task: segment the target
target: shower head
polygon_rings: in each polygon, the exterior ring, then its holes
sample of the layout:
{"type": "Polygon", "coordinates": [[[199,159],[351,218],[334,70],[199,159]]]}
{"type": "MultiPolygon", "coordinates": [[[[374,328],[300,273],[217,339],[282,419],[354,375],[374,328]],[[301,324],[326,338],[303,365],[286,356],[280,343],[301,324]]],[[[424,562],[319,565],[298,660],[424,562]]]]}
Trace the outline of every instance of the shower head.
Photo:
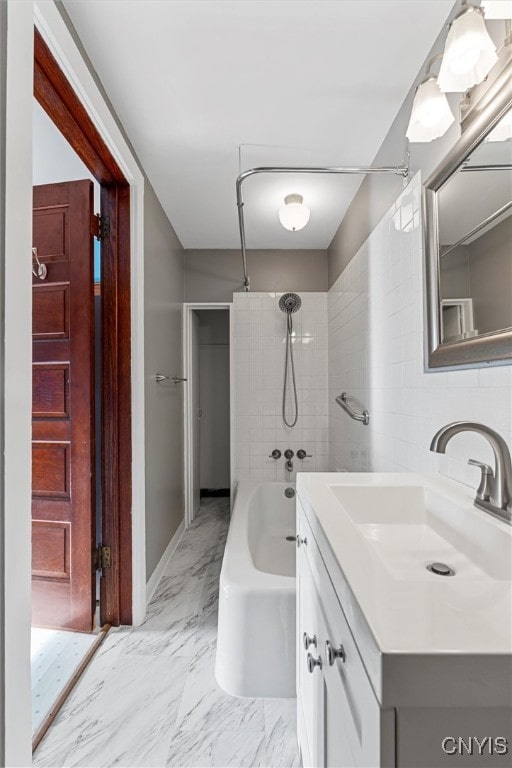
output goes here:
{"type": "Polygon", "coordinates": [[[279,301],[279,307],[281,311],[290,314],[295,312],[299,310],[301,306],[301,297],[294,293],[287,293],[282,295],[279,301]]]}

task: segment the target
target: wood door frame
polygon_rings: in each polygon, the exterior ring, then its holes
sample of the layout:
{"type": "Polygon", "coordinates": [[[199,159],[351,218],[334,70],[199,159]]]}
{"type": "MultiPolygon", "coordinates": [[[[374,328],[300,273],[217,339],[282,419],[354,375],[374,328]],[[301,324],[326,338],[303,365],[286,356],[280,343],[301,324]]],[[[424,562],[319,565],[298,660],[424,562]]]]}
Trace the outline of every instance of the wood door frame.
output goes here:
{"type": "Polygon", "coordinates": [[[110,234],[102,242],[102,278],[101,283],[102,305],[102,413],[101,418],[103,543],[111,547],[112,566],[103,570],[101,582],[100,624],[132,624],[132,504],[131,381],[130,218],[130,186],[126,178],[40,33],[36,27],[34,39],[34,96],[101,186],[101,214],[110,219],[110,234]]]}
{"type": "Polygon", "coordinates": [[[193,502],[193,426],[194,416],[192,409],[192,312],[196,310],[227,310],[229,314],[230,384],[230,452],[231,500],[232,505],[234,496],[233,491],[234,463],[233,449],[234,441],[234,376],[233,353],[233,304],[228,302],[184,302],[183,307],[183,342],[184,375],[187,380],[184,384],[184,484],[185,527],[189,527],[194,517],[193,502]]]}

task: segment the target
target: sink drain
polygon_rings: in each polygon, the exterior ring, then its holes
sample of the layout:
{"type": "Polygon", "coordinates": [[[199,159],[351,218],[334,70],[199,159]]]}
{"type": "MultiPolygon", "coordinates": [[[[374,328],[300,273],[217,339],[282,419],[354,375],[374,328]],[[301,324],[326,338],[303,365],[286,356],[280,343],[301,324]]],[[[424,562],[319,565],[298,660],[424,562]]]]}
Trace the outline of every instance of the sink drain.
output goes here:
{"type": "Polygon", "coordinates": [[[289,535],[285,537],[286,539],[286,541],[293,542],[297,541],[296,540],[296,536],[292,535],[289,535]]]}
{"type": "Polygon", "coordinates": [[[446,576],[454,576],[455,572],[452,568],[447,565],[443,563],[437,562],[433,562],[426,566],[427,570],[437,575],[446,576]]]}

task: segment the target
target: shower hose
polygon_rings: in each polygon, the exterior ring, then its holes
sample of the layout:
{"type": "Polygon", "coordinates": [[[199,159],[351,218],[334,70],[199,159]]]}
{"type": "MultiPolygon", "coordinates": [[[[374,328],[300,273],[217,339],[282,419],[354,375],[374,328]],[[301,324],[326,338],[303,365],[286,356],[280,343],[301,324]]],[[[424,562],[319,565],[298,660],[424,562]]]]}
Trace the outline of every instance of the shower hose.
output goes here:
{"type": "Polygon", "coordinates": [[[293,352],[292,338],[293,324],[291,311],[287,311],[287,323],[286,354],[282,406],[282,418],[285,425],[290,428],[296,425],[298,418],[298,403],[293,352]],[[288,421],[286,414],[286,398],[288,383],[289,367],[291,371],[294,399],[294,417],[292,414],[292,420],[288,421]]]}

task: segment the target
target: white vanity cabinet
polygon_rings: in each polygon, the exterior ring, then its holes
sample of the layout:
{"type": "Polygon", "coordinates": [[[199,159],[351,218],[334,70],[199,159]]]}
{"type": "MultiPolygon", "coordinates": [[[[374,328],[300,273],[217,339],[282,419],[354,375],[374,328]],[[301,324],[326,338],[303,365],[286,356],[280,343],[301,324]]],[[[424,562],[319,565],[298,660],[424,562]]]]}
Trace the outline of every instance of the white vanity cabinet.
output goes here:
{"type": "Polygon", "coordinates": [[[448,768],[455,765],[470,768],[512,768],[512,530],[473,509],[471,498],[453,482],[426,475],[303,473],[297,479],[297,698],[299,744],[305,768],[448,768]],[[456,567],[455,579],[432,575],[427,566],[445,552],[456,567]],[[427,503],[432,529],[420,521],[414,534],[414,502],[427,503]]]}
{"type": "Polygon", "coordinates": [[[382,710],[378,702],[367,675],[357,647],[305,514],[298,501],[297,530],[297,669],[298,735],[304,767],[349,768],[365,768],[395,766],[394,741],[395,719],[394,709],[382,710]]]}

